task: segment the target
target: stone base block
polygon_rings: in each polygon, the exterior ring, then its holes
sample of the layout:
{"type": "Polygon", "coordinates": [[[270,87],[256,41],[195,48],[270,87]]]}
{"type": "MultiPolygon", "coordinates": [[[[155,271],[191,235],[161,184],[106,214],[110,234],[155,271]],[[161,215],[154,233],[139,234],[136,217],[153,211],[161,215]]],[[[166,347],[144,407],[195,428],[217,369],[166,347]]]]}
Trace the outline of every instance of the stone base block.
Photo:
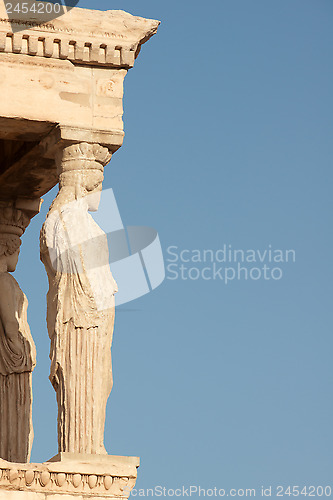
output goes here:
{"type": "Polygon", "coordinates": [[[78,455],[63,453],[53,457],[50,461],[40,464],[23,464],[8,462],[0,459],[0,500],[94,500],[127,499],[136,482],[139,457],[125,457],[105,455],[78,455]]]}

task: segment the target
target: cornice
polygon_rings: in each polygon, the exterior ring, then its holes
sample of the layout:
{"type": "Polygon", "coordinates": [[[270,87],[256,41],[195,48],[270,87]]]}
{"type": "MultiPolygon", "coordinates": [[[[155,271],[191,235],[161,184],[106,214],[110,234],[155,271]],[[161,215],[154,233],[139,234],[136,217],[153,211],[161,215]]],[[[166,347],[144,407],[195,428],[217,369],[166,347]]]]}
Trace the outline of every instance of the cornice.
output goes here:
{"type": "Polygon", "coordinates": [[[133,67],[135,59],[140,51],[140,46],[156,33],[160,21],[158,21],[136,17],[122,11],[110,11],[102,12],[85,9],[73,8],[67,13],[51,22],[38,22],[34,19],[28,19],[10,18],[2,13],[0,20],[0,52],[67,60],[75,63],[128,69],[133,67]]]}

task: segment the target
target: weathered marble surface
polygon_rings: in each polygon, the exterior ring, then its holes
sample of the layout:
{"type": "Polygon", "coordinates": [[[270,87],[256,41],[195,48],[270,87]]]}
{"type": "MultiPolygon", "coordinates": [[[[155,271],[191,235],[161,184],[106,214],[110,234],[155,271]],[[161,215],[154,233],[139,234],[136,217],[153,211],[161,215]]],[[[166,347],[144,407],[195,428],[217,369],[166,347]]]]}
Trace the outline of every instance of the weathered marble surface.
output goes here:
{"type": "MultiPolygon", "coordinates": [[[[0,4],[0,152],[3,159],[0,171],[0,199],[11,199],[16,196],[25,197],[41,197],[57,183],[57,174],[54,162],[54,156],[50,150],[48,136],[53,140],[55,127],[59,130],[60,140],[97,143],[108,147],[113,153],[122,145],[124,134],[123,119],[123,83],[128,70],[132,67],[141,47],[157,30],[159,21],[133,16],[123,11],[95,11],[86,9],[74,8],[64,15],[44,24],[24,15],[22,19],[15,19],[22,30],[13,33],[14,22],[10,23],[3,3],[0,4]]],[[[21,16],[12,14],[10,19],[21,16]]]]}
{"type": "Polygon", "coordinates": [[[33,437],[32,414],[32,371],[36,363],[36,351],[27,320],[27,299],[14,278],[10,273],[15,271],[19,255],[21,242],[20,238],[30,221],[29,215],[23,211],[17,209],[13,203],[0,202],[0,457],[9,461],[18,462],[29,462],[33,437]]]}
{"type": "Polygon", "coordinates": [[[106,405],[112,386],[111,349],[115,311],[114,297],[117,287],[110,270],[107,239],[105,234],[94,221],[89,212],[97,210],[102,187],[104,165],[110,160],[111,156],[108,149],[95,144],[81,143],[59,150],[56,156],[59,175],[59,193],[51,206],[41,232],[41,258],[48,274],[49,288],[47,299],[47,321],[51,344],[51,382],[57,394],[58,412],[58,452],[106,454],[103,442],[106,405]]]}
{"type": "Polygon", "coordinates": [[[26,14],[13,10],[9,16],[4,3],[0,3],[0,51],[5,53],[24,54],[71,61],[118,68],[128,68],[132,67],[142,45],[155,34],[160,22],[155,20],[134,16],[122,10],[113,10],[103,11],[84,9],[77,7],[68,10],[66,14],[43,23],[43,14],[36,14],[30,11],[26,14]],[[15,32],[15,27],[20,27],[19,32],[15,32]]]}
{"type": "Polygon", "coordinates": [[[64,460],[39,464],[13,464],[0,459],[0,500],[81,500],[88,499],[92,500],[115,499],[121,500],[127,499],[136,482],[139,459],[135,457],[110,456],[100,457],[100,461],[91,461],[88,457],[81,459],[75,455],[71,457],[67,456],[64,460]]]}
{"type": "MultiPolygon", "coordinates": [[[[6,500],[44,500],[48,498],[55,500],[111,498],[127,498],[135,482],[139,462],[137,458],[107,457],[103,442],[106,402],[112,386],[111,348],[114,320],[114,296],[116,285],[110,271],[106,236],[93,221],[88,212],[98,208],[104,167],[123,143],[123,81],[145,42],[155,33],[160,22],[129,15],[121,10],[104,12],[75,8],[51,22],[43,23],[25,17],[9,21],[3,4],[0,4],[0,201],[26,213],[29,218],[37,213],[36,200],[59,182],[59,193],[50,210],[41,233],[41,257],[47,271],[50,285],[48,296],[48,328],[51,341],[51,380],[57,394],[59,455],[55,461],[44,464],[13,464],[0,460],[0,498],[6,500]]],[[[1,387],[2,400],[23,408],[19,413],[23,420],[15,423],[14,428],[21,437],[22,447],[16,454],[2,453],[9,460],[28,461],[32,435],[31,414],[31,371],[34,365],[34,347],[26,321],[26,300],[17,283],[7,274],[15,268],[15,247],[9,255],[3,254],[1,271],[4,291],[0,297],[0,313],[6,335],[2,339],[3,346],[11,346],[10,355],[0,359],[1,377],[23,378],[26,385],[14,382],[10,398],[1,387]],[[16,316],[16,329],[6,328],[8,311],[16,316]]],[[[2,413],[1,428],[8,427],[9,413],[2,413]]],[[[6,442],[0,429],[1,447],[6,442]]]]}

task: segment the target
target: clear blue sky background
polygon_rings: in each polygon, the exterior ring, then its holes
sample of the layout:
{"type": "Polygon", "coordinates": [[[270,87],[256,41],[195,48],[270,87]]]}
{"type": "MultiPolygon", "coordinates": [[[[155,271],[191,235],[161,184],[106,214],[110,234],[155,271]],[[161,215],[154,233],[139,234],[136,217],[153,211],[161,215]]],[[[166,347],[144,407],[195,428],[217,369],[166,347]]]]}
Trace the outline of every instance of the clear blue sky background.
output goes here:
{"type": "MultiPolygon", "coordinates": [[[[162,20],[158,33],[143,48],[135,66],[126,77],[124,105],[125,142],[106,169],[105,187],[113,187],[124,222],[129,225],[148,225],[158,230],[164,253],[171,244],[183,249],[218,249],[229,243],[235,248],[263,250],[268,247],[296,250],[296,263],[284,264],[282,280],[235,281],[226,285],[220,280],[167,280],[155,291],[118,309],[113,348],[114,386],[108,405],[105,442],[110,454],[141,456],[137,489],[160,485],[172,488],[194,484],[209,488],[259,488],[263,485],[333,485],[332,191],[332,39],[333,5],[331,0],[254,0],[184,1],[82,0],[78,6],[103,10],[120,8],[133,14],[162,20]]],[[[29,321],[38,351],[38,365],[34,373],[34,416],[35,439],[31,461],[45,461],[57,452],[55,394],[49,382],[49,341],[45,324],[47,279],[39,258],[38,233],[55,191],[46,195],[42,213],[35,217],[25,235],[16,277],[29,299],[29,321]]]]}

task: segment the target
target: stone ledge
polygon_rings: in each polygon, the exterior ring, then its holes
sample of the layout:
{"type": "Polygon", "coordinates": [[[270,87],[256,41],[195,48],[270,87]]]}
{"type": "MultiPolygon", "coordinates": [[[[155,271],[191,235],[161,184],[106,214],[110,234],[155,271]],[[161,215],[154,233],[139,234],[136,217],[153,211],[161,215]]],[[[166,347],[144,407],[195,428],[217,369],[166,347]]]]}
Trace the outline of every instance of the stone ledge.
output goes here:
{"type": "Polygon", "coordinates": [[[54,457],[51,461],[40,464],[21,464],[8,462],[0,459],[0,500],[9,498],[26,500],[26,498],[37,499],[57,499],[66,500],[66,498],[108,499],[112,498],[127,499],[136,481],[140,459],[136,457],[124,457],[104,455],[97,456],[61,454],[54,457]],[[13,496],[8,496],[9,492],[13,496]]]}
{"type": "Polygon", "coordinates": [[[155,34],[159,25],[159,21],[133,16],[121,10],[99,12],[75,7],[65,14],[49,22],[37,22],[35,16],[28,14],[24,15],[12,13],[9,17],[4,6],[0,6],[0,52],[38,56],[47,58],[64,59],[76,63],[127,69],[132,67],[142,44],[155,34]],[[14,27],[20,27],[20,32],[13,32],[14,27]]]}

